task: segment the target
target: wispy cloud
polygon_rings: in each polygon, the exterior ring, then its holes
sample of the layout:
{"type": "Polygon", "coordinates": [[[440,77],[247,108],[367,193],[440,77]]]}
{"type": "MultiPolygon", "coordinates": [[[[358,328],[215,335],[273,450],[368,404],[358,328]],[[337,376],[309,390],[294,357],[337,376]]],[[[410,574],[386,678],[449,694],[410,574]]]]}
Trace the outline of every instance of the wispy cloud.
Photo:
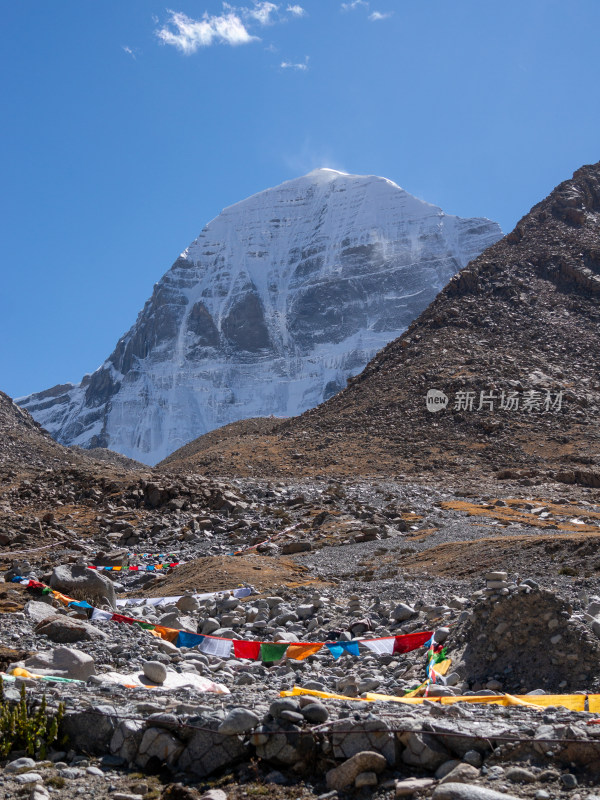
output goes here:
{"type": "Polygon", "coordinates": [[[304,71],[308,70],[308,66],[309,56],[305,56],[304,62],[295,63],[286,61],[281,62],[280,67],[283,69],[290,69],[298,71],[304,71]]]}
{"type": "Polygon", "coordinates": [[[362,6],[367,8],[369,4],[366,0],[351,0],[348,2],[342,2],[341,5],[342,10],[349,11],[354,10],[362,6]]]}
{"type": "Polygon", "coordinates": [[[378,21],[383,20],[389,18],[393,15],[393,12],[387,12],[385,13],[377,11],[373,11],[368,18],[371,21],[378,21]]]}
{"type": "Polygon", "coordinates": [[[162,43],[173,46],[185,54],[192,54],[202,47],[206,47],[216,44],[239,45],[248,43],[257,39],[248,31],[240,17],[234,10],[227,9],[227,13],[212,16],[205,12],[201,20],[195,20],[181,12],[169,11],[170,16],[169,23],[155,32],[162,43]]]}
{"type": "Polygon", "coordinates": [[[279,157],[287,169],[294,175],[299,175],[307,173],[314,169],[326,167],[338,170],[344,172],[348,172],[343,163],[340,162],[337,155],[333,152],[329,146],[324,146],[315,142],[308,136],[298,147],[294,152],[282,152],[279,157]]]}
{"type": "Polygon", "coordinates": [[[135,51],[131,48],[127,46],[123,45],[121,49],[135,60],[136,60],[136,55],[135,51]]]}
{"type": "Polygon", "coordinates": [[[286,11],[296,17],[301,17],[306,15],[306,11],[302,6],[298,5],[288,5],[286,11]]]}
{"type": "Polygon", "coordinates": [[[274,22],[273,16],[278,12],[279,6],[272,2],[263,1],[259,2],[255,2],[253,7],[240,9],[241,13],[247,18],[254,19],[264,26],[271,24],[274,22]]]}

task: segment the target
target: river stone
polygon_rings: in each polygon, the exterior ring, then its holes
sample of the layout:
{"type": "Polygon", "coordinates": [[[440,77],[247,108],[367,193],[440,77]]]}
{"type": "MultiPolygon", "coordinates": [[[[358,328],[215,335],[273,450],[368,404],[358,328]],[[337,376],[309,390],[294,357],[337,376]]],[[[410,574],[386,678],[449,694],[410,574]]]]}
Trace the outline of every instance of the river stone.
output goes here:
{"type": "Polygon", "coordinates": [[[510,767],[506,770],[505,775],[506,779],[514,783],[532,783],[537,780],[535,774],[525,768],[514,766],[515,767],[510,767]]]}
{"type": "Polygon", "coordinates": [[[326,707],[319,703],[311,703],[301,708],[301,713],[305,720],[311,724],[321,724],[327,721],[329,717],[329,713],[326,707]]]}
{"type": "Polygon", "coordinates": [[[218,732],[224,734],[243,734],[255,728],[260,723],[260,718],[252,711],[242,707],[231,709],[219,727],[218,732]]]}
{"type": "Polygon", "coordinates": [[[477,785],[462,783],[446,783],[437,786],[432,795],[432,800],[520,800],[516,796],[493,790],[477,785]]]}
{"type": "Polygon", "coordinates": [[[418,792],[419,791],[430,788],[435,782],[432,778],[411,778],[400,781],[397,781],[395,785],[395,797],[409,797],[418,792]]]}
{"type": "Polygon", "coordinates": [[[28,772],[17,775],[13,778],[17,783],[21,784],[25,784],[42,782],[42,777],[39,773],[33,772],[28,772]]]}
{"type": "Polygon", "coordinates": [[[156,684],[163,684],[167,677],[167,669],[161,662],[152,660],[144,662],[143,667],[143,672],[146,678],[156,684]]]}
{"type": "Polygon", "coordinates": [[[7,773],[13,773],[25,768],[29,769],[33,769],[37,763],[31,758],[25,757],[21,757],[10,762],[5,766],[4,771],[7,773]]]}
{"type": "Polygon", "coordinates": [[[364,751],[356,754],[339,766],[330,770],[326,774],[326,779],[327,787],[332,790],[341,791],[354,783],[357,776],[361,773],[367,772],[380,773],[386,768],[387,764],[386,758],[379,753],[372,751],[364,751]]]}
{"type": "Polygon", "coordinates": [[[468,783],[479,778],[480,771],[475,767],[466,763],[461,763],[456,766],[445,776],[441,779],[440,783],[468,783]]]}

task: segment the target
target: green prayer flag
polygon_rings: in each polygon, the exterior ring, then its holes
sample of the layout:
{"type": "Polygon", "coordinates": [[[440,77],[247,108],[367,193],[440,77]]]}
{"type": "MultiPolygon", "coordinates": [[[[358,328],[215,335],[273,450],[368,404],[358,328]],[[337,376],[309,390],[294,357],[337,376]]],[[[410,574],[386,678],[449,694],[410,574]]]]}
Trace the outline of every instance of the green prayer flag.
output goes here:
{"type": "Polygon", "coordinates": [[[260,657],[263,662],[278,661],[283,657],[288,647],[288,644],[278,644],[262,643],[260,650],[260,657]]]}

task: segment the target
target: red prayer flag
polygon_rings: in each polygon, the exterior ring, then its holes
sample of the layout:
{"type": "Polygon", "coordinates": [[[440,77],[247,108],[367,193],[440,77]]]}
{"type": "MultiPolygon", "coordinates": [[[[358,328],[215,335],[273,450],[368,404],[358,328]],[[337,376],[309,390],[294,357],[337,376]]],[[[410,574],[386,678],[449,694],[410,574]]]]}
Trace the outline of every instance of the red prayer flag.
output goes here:
{"type": "Polygon", "coordinates": [[[428,631],[395,636],[395,640],[393,653],[405,653],[417,649],[422,646],[432,638],[434,632],[428,631]]]}
{"type": "Polygon", "coordinates": [[[242,658],[255,660],[259,660],[261,642],[249,641],[235,640],[233,641],[234,651],[234,655],[238,658],[242,658]]]}
{"type": "Polygon", "coordinates": [[[111,619],[113,621],[121,623],[133,624],[138,621],[134,618],[116,613],[113,613],[111,619]]]}

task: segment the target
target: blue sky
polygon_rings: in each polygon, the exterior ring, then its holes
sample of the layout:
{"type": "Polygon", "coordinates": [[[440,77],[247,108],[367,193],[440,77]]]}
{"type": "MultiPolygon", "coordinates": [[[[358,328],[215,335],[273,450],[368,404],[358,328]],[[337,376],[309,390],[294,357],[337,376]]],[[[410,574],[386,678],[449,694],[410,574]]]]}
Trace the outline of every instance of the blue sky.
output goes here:
{"type": "Polygon", "coordinates": [[[600,160],[600,64],[597,41],[600,22],[599,0],[302,0],[286,3],[169,0],[170,5],[152,0],[24,0],[4,5],[0,73],[4,118],[0,133],[0,243],[2,263],[0,302],[0,388],[15,397],[79,378],[98,367],[132,323],[159,278],[204,225],[225,207],[255,192],[324,165],[359,174],[380,174],[452,214],[493,218],[508,232],[525,212],[582,164],[600,160]]]}

